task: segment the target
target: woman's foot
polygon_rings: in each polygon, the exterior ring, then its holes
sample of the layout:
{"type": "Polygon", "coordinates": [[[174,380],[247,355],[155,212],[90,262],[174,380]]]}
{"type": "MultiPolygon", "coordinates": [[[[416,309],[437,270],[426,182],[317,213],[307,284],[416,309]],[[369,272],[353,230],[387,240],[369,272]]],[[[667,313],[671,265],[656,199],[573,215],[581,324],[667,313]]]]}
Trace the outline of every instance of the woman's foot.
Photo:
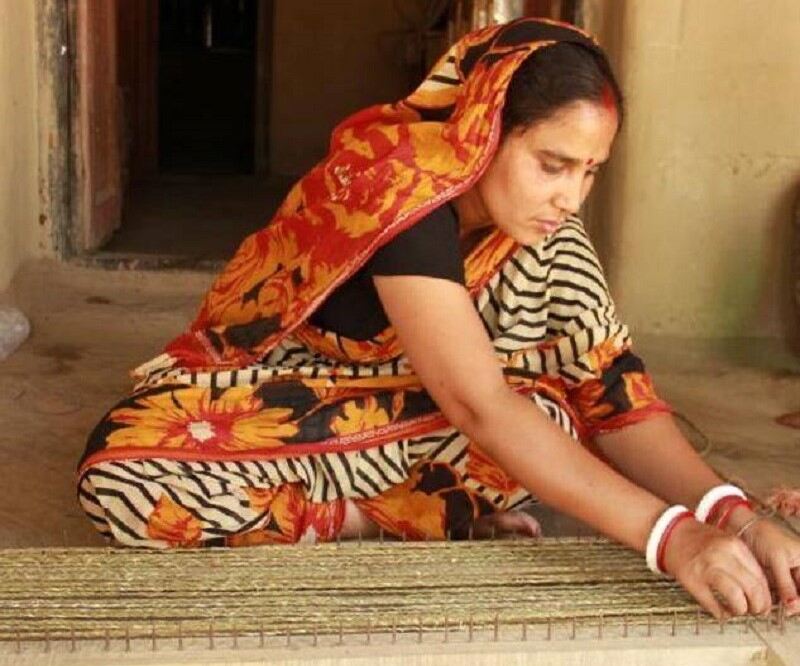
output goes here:
{"type": "Polygon", "coordinates": [[[345,502],[345,514],[339,535],[342,539],[363,538],[372,538],[379,535],[379,526],[373,521],[352,501],[348,499],[345,502]]]}
{"type": "Polygon", "coordinates": [[[474,538],[481,539],[492,538],[512,535],[534,537],[540,537],[542,533],[541,525],[534,517],[524,511],[513,510],[492,514],[478,519],[474,524],[474,538]]]}

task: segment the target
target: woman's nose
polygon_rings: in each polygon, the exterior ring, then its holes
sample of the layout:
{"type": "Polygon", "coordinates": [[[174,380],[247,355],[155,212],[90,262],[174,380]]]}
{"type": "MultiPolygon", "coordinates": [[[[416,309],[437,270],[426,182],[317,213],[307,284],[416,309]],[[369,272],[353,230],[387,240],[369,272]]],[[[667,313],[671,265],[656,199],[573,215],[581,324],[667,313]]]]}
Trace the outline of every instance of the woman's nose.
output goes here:
{"type": "Polygon", "coordinates": [[[569,214],[576,214],[579,210],[582,203],[584,192],[583,181],[583,177],[574,176],[566,179],[557,194],[555,205],[562,210],[569,214]]]}

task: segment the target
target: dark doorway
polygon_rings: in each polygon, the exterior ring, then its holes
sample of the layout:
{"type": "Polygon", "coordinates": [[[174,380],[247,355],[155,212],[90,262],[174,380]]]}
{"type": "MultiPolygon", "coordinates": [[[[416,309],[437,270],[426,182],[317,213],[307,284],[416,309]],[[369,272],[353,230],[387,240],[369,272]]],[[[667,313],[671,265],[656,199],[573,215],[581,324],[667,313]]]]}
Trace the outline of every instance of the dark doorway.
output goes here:
{"type": "MultiPolygon", "coordinates": [[[[109,241],[107,233],[85,249],[96,250],[98,262],[135,261],[138,266],[153,265],[206,265],[227,260],[244,238],[269,222],[293,182],[326,155],[331,129],[347,115],[372,104],[394,101],[406,95],[445,46],[447,22],[441,18],[450,0],[229,0],[117,0],[107,3],[118,11],[102,23],[114,48],[96,47],[111,75],[104,88],[111,112],[97,115],[119,120],[119,146],[116,171],[122,194],[122,222],[109,241]],[[119,100],[118,113],[113,113],[113,100],[119,100]]],[[[82,2],[78,5],[93,8],[106,3],[82,2]]],[[[87,25],[96,31],[99,20],[87,25]]]]}
{"type": "Polygon", "coordinates": [[[254,112],[257,0],[161,0],[159,16],[159,168],[162,173],[252,173],[254,168],[254,112]]]}
{"type": "Polygon", "coordinates": [[[292,178],[269,173],[269,117],[271,78],[273,0],[127,0],[121,2],[117,25],[119,48],[118,66],[123,150],[121,155],[124,202],[121,226],[102,249],[107,257],[133,256],[143,265],[160,265],[163,258],[197,261],[221,261],[230,256],[244,237],[266,224],[285,195],[292,178]]]}

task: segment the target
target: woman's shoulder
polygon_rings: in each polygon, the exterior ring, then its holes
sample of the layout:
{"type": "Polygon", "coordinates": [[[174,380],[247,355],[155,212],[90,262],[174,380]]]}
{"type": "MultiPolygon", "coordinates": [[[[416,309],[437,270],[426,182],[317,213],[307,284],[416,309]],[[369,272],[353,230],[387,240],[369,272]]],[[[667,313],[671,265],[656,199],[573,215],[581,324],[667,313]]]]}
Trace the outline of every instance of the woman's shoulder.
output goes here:
{"type": "Polygon", "coordinates": [[[526,247],[529,260],[547,266],[554,263],[562,264],[590,264],[594,270],[602,272],[602,268],[595,248],[582,220],[576,216],[570,216],[557,230],[535,246],[526,247]]]}
{"type": "Polygon", "coordinates": [[[368,272],[372,275],[406,275],[411,274],[445,278],[464,283],[463,260],[460,252],[459,241],[458,219],[451,205],[447,203],[434,209],[408,229],[400,233],[374,254],[369,263],[368,272]]]}

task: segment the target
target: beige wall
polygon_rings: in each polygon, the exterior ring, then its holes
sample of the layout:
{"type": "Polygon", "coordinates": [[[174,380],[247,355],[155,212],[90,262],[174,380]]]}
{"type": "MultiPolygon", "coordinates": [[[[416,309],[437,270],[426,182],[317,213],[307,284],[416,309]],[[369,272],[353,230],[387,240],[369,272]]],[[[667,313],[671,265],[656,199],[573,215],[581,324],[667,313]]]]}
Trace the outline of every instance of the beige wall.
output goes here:
{"type": "Polygon", "coordinates": [[[796,0],[587,0],[587,21],[609,47],[628,99],[628,118],[609,172],[600,183],[590,213],[591,227],[603,255],[618,305],[636,332],[701,336],[766,336],[789,338],[795,326],[791,292],[791,238],[793,201],[800,191],[800,2],[796,0]]]}
{"type": "Polygon", "coordinates": [[[392,0],[326,0],[322,2],[299,2],[295,0],[275,0],[273,60],[273,81],[271,107],[270,157],[271,171],[276,174],[297,175],[306,171],[326,154],[330,133],[333,127],[354,111],[379,102],[394,101],[408,93],[411,82],[408,73],[398,61],[402,56],[402,42],[390,34],[404,28],[392,0]]]}
{"type": "Polygon", "coordinates": [[[37,179],[39,154],[37,138],[35,4],[28,0],[4,0],[0,5],[0,157],[0,265],[0,290],[4,289],[21,262],[35,252],[38,208],[37,179]]]}

